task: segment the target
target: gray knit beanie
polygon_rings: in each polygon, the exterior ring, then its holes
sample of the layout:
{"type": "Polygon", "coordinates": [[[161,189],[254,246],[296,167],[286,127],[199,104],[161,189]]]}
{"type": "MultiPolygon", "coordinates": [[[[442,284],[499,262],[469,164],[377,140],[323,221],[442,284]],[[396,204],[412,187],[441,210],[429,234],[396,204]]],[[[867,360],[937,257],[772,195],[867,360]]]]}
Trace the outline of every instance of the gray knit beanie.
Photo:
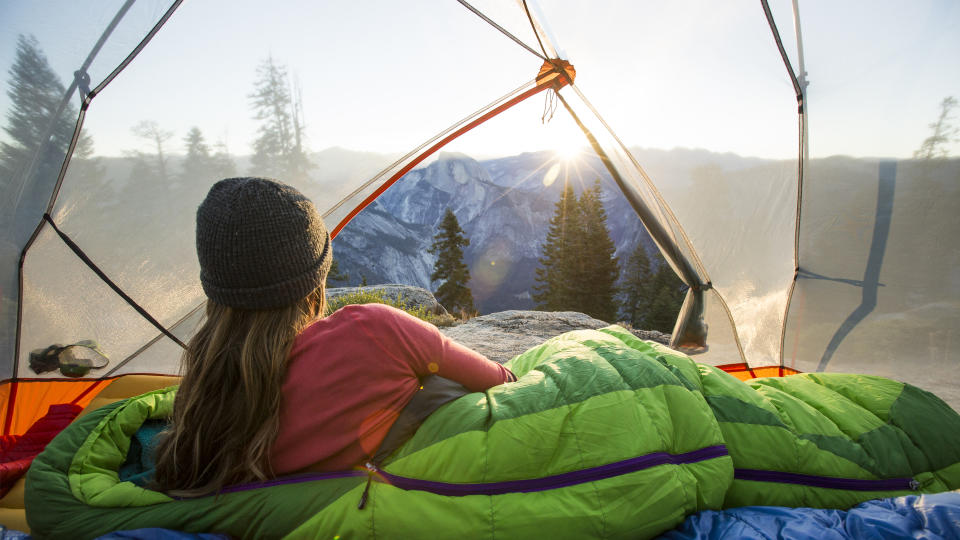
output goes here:
{"type": "Polygon", "coordinates": [[[201,272],[200,279],[207,297],[220,304],[236,308],[253,310],[277,308],[290,305],[304,298],[324,282],[332,261],[330,238],[322,219],[312,202],[292,187],[265,178],[228,178],[215,183],[197,210],[196,243],[201,272]]]}

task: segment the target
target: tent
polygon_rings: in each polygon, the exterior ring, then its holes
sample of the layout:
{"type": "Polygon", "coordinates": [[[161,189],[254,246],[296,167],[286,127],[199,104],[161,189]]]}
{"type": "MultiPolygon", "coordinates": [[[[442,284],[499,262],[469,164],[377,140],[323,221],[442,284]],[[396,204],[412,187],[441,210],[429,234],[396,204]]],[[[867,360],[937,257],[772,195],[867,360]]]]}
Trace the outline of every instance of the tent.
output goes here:
{"type": "Polygon", "coordinates": [[[441,148],[532,143],[548,129],[572,131],[595,152],[689,291],[674,332],[674,345],[700,354],[696,360],[735,366],[745,376],[780,375],[797,371],[853,371],[889,376],[932,390],[959,407],[960,269],[960,171],[950,97],[959,93],[957,6],[939,1],[879,6],[866,2],[809,6],[779,0],[730,4],[694,1],[664,6],[637,3],[527,2],[334,3],[175,2],[157,0],[116,0],[94,4],[24,2],[2,8],[4,83],[0,217],[0,423],[3,435],[22,434],[55,403],[85,404],[113,378],[132,373],[175,374],[181,346],[195,329],[203,299],[193,247],[193,211],[215,177],[190,177],[180,143],[198,125],[192,144],[210,170],[284,177],[311,196],[335,232],[367,204],[441,148]],[[723,167],[722,154],[703,166],[638,161],[635,145],[699,147],[765,158],[752,166],[723,167]],[[310,168],[305,162],[308,133],[310,147],[340,146],[398,153],[378,173],[365,166],[310,168]],[[78,346],[75,353],[109,362],[84,373],[36,369],[45,348],[94,340],[99,350],[78,346]],[[255,158],[259,153],[289,157],[285,165],[255,158]]]}

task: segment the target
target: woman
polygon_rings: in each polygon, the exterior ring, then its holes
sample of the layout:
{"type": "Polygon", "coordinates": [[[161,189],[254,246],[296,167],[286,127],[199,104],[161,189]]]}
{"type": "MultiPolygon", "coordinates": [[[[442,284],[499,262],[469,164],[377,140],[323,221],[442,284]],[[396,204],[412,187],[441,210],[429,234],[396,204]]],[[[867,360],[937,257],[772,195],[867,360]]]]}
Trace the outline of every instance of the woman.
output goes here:
{"type": "Polygon", "coordinates": [[[325,318],[325,279],[333,258],[330,237],[314,205],[294,188],[263,178],[232,178],[216,182],[197,211],[197,246],[202,286],[208,298],[205,322],[190,342],[183,358],[183,378],[176,398],[172,420],[157,448],[156,483],[161,490],[183,495],[213,494],[225,486],[294,472],[343,470],[363,464],[375,453],[394,420],[420,387],[420,378],[433,374],[451,379],[476,392],[516,379],[508,369],[444,337],[436,328],[392,307],[377,304],[348,306],[325,318]]]}

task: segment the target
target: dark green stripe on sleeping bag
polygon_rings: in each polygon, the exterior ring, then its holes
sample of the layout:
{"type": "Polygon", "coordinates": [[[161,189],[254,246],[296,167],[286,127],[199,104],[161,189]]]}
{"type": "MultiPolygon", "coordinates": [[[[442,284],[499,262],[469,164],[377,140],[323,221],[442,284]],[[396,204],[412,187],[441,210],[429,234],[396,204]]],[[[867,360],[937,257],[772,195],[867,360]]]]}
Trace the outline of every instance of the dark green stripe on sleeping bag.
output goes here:
{"type": "Polygon", "coordinates": [[[719,422],[736,422],[779,427],[789,429],[777,415],[767,410],[731,396],[718,395],[704,396],[719,422]]]}
{"type": "MultiPolygon", "coordinates": [[[[902,385],[902,390],[890,406],[889,415],[881,410],[869,410],[879,418],[888,418],[888,422],[853,437],[825,433],[838,430],[836,425],[822,423],[820,432],[801,431],[785,424],[783,420],[768,410],[729,396],[719,395],[705,396],[720,423],[738,423],[778,427],[788,431],[798,438],[812,442],[819,448],[854,463],[879,478],[906,477],[920,472],[938,470],[960,461],[960,448],[956,444],[956,434],[960,432],[960,416],[951,413],[948,406],[927,392],[908,385],[902,385]],[[937,418],[938,422],[925,422],[923,418],[937,418]]],[[[836,391],[829,383],[847,376],[836,374],[819,374],[815,377],[816,383],[824,383],[824,391],[836,391]]],[[[729,441],[737,468],[757,465],[737,462],[736,441],[729,441]]],[[[808,425],[818,422],[829,422],[829,418],[818,413],[811,413],[812,417],[808,425]]],[[[790,380],[778,381],[778,389],[790,388],[790,380]]],[[[862,399],[855,405],[860,407],[872,405],[867,399],[862,399]]],[[[845,392],[844,396],[852,402],[856,397],[845,392]]]]}
{"type": "Polygon", "coordinates": [[[920,446],[933,469],[941,469],[960,462],[960,415],[938,397],[922,389],[906,384],[900,396],[895,400],[890,409],[890,423],[900,429],[910,441],[920,446]]]}

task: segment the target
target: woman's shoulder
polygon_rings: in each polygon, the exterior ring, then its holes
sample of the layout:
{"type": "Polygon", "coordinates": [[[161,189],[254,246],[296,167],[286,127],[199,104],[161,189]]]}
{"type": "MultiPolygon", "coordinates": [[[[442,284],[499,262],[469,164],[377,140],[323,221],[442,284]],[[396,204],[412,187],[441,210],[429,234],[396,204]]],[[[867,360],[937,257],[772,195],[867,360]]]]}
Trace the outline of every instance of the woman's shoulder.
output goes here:
{"type": "Polygon", "coordinates": [[[416,319],[415,317],[397,308],[385,304],[373,303],[367,304],[353,304],[344,306],[329,316],[329,318],[346,319],[357,321],[368,322],[374,324],[382,322],[390,322],[400,320],[416,319]]]}
{"type": "Polygon", "coordinates": [[[364,328],[367,335],[383,335],[409,324],[409,318],[419,321],[401,310],[382,304],[351,304],[342,307],[322,318],[318,319],[303,329],[298,338],[298,345],[305,345],[319,339],[327,340],[334,336],[354,335],[354,331],[359,327],[364,328]]]}

